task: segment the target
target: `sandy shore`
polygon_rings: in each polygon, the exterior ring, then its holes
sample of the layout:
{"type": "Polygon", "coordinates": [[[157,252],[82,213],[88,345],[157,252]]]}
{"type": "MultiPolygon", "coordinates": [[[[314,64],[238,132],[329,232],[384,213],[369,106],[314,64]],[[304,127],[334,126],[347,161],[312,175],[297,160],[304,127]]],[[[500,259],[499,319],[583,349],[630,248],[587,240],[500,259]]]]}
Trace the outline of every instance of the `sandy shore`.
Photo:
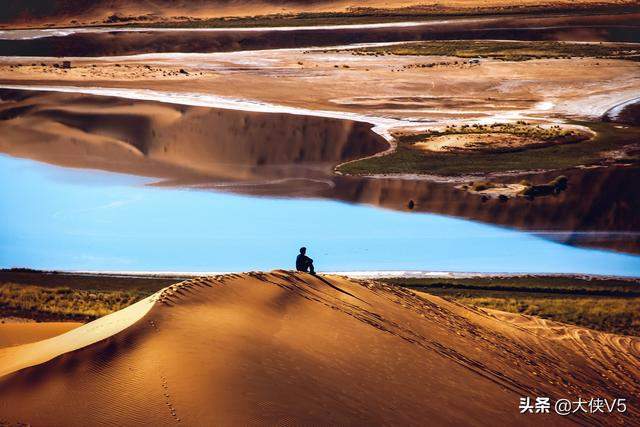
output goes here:
{"type": "Polygon", "coordinates": [[[95,57],[168,52],[199,53],[306,48],[352,44],[438,40],[465,40],[472,39],[495,40],[555,40],[605,42],[640,42],[640,26],[637,25],[640,9],[631,12],[613,13],[600,12],[507,16],[473,16],[441,17],[423,22],[399,22],[395,19],[382,19],[382,23],[371,24],[333,25],[335,21],[324,22],[312,19],[286,23],[284,27],[277,26],[255,27],[233,28],[121,28],[78,28],[6,31],[0,31],[0,56],[62,56],[95,57]]]}
{"type": "MultiPolygon", "coordinates": [[[[8,422],[67,424],[151,422],[156,425],[215,423],[231,424],[291,422],[340,424],[356,422],[422,425],[426,419],[441,425],[487,425],[486,414],[491,413],[491,423],[537,425],[539,418],[518,415],[519,397],[530,395],[578,399],[591,397],[636,399],[640,393],[634,381],[640,371],[640,342],[635,338],[617,336],[522,316],[470,309],[433,296],[419,297],[410,291],[379,283],[332,276],[320,277],[277,271],[270,273],[233,274],[194,279],[175,285],[136,305],[49,340],[0,350],[4,376],[0,377],[0,411],[8,422]]],[[[632,404],[625,413],[591,415],[606,426],[631,421],[639,414],[632,404]]],[[[570,417],[546,416],[544,422],[556,425],[588,422],[586,417],[577,414],[570,417]]]]}

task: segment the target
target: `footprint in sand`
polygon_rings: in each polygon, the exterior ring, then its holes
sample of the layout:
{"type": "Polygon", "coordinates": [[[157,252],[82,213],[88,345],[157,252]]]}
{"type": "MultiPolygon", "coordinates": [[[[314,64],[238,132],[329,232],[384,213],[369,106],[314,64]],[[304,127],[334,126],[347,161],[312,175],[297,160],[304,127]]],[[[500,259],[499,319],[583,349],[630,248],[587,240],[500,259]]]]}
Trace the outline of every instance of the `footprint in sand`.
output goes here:
{"type": "Polygon", "coordinates": [[[163,375],[161,375],[161,385],[164,391],[163,394],[165,399],[165,403],[168,408],[172,418],[177,422],[180,422],[181,420],[177,415],[177,411],[171,402],[168,383],[166,377],[163,375]]]}

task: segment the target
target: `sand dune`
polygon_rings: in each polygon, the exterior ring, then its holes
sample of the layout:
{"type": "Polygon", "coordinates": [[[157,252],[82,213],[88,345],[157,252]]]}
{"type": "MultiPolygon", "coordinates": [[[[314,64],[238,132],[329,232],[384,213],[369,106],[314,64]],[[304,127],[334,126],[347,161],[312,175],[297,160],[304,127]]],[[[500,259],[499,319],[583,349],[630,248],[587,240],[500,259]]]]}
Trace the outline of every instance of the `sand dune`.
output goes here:
{"type": "Polygon", "coordinates": [[[20,346],[14,346],[6,348],[0,350],[0,377],[7,374],[33,365],[40,364],[66,353],[82,348],[110,337],[127,328],[144,316],[148,310],[152,308],[155,298],[155,294],[138,302],[118,312],[103,317],[81,327],[72,330],[59,336],[20,346]]]}
{"type": "MultiPolygon", "coordinates": [[[[548,396],[554,398],[625,397],[632,400],[640,396],[637,380],[640,370],[640,341],[636,338],[616,336],[520,316],[475,310],[431,296],[420,297],[408,290],[370,281],[351,280],[337,276],[314,277],[307,274],[276,271],[269,273],[232,274],[189,280],[172,286],[136,305],[47,341],[1,350],[0,419],[12,422],[53,425],[133,424],[169,425],[178,422],[188,425],[323,424],[351,424],[440,425],[540,425],[541,417],[518,415],[518,403],[521,396],[548,396]]],[[[632,423],[640,414],[632,404],[625,414],[562,417],[544,416],[544,423],[563,425],[577,422],[583,425],[632,423]]]]}
{"type": "Polygon", "coordinates": [[[65,333],[82,325],[82,323],[74,322],[46,322],[42,323],[34,322],[11,321],[5,322],[3,321],[0,325],[0,348],[15,346],[43,340],[65,333]]]}

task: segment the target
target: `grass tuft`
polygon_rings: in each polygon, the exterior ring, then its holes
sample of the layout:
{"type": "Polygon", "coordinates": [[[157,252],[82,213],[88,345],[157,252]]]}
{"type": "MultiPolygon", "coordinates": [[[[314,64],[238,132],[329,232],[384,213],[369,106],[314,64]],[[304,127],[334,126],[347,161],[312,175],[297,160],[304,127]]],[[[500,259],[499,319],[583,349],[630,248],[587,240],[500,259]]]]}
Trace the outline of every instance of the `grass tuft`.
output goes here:
{"type": "Polygon", "coordinates": [[[0,288],[0,309],[4,315],[33,318],[40,320],[82,320],[89,321],[124,308],[148,296],[148,292],[133,290],[88,290],[72,289],[68,287],[57,287],[53,288],[30,285],[24,285],[13,283],[1,283],[0,288]]]}
{"type": "Polygon", "coordinates": [[[490,58],[507,61],[524,61],[536,59],[567,59],[577,57],[583,57],[640,61],[640,53],[636,47],[625,44],[579,43],[552,41],[510,41],[446,40],[444,41],[412,42],[388,46],[367,47],[350,50],[354,55],[438,56],[451,56],[468,59],[485,58],[490,58]]]}

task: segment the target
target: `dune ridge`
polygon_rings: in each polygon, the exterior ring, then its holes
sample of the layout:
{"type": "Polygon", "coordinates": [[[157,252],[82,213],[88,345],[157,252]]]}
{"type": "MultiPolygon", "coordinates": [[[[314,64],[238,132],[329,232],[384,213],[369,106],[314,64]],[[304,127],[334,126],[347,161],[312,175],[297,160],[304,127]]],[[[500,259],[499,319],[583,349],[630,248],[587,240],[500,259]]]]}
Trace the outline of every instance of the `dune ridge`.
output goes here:
{"type": "MultiPolygon", "coordinates": [[[[127,318],[128,326],[80,349],[71,349],[48,361],[25,362],[0,378],[0,420],[55,425],[146,423],[165,425],[181,422],[187,425],[236,424],[372,424],[424,425],[425,419],[436,425],[540,424],[540,417],[519,415],[519,397],[546,396],[553,398],[626,398],[632,402],[640,396],[637,382],[640,372],[640,339],[613,335],[522,316],[469,308],[434,296],[419,296],[409,290],[369,280],[357,280],[334,275],[316,276],[279,270],[268,273],[255,272],[195,278],[170,286],[141,304],[149,311],[135,309],[136,316],[122,312],[114,313],[111,320],[127,318]]],[[[610,425],[638,420],[639,412],[631,404],[626,413],[544,417],[544,421],[553,424],[610,425]]],[[[102,319],[50,340],[47,346],[59,345],[73,332],[98,337],[93,325],[102,319]]],[[[30,346],[45,349],[42,342],[30,346]]]]}
{"type": "Polygon", "coordinates": [[[82,325],[80,322],[47,322],[43,323],[30,321],[24,321],[25,319],[16,318],[1,319],[0,324],[0,348],[15,346],[39,341],[62,334],[82,325]]]}
{"type": "Polygon", "coordinates": [[[61,355],[77,350],[108,338],[124,330],[141,318],[151,309],[158,294],[154,294],[120,311],[105,316],[87,324],[58,336],[28,344],[0,349],[0,377],[27,367],[41,364],[61,355]]]}

